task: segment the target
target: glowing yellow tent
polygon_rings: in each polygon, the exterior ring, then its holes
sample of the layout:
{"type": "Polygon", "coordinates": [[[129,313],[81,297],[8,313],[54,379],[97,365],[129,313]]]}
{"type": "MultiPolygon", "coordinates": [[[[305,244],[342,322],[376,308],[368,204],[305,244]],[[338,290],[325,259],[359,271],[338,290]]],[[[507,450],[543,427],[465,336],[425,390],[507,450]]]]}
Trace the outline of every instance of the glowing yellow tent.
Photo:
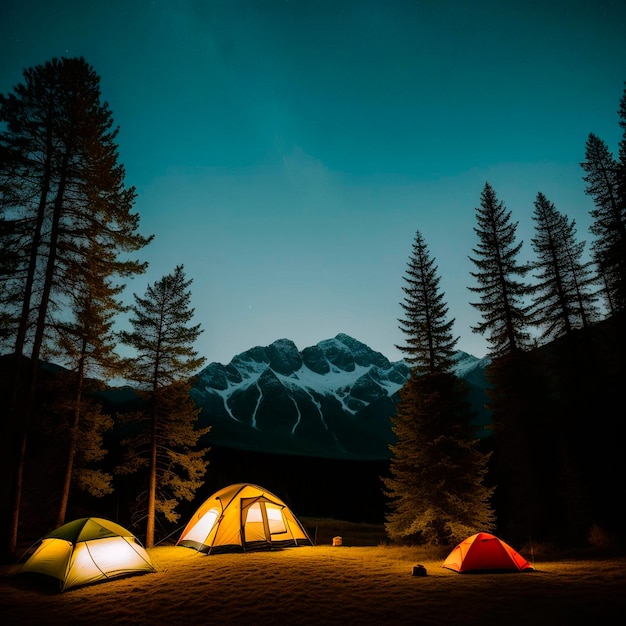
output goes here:
{"type": "Polygon", "coordinates": [[[102,581],[117,577],[147,573],[156,571],[147,552],[132,533],[116,523],[100,518],[91,517],[78,519],[61,526],[42,539],[33,553],[22,566],[18,572],[40,574],[58,579],[62,591],[73,587],[102,581]]]}
{"type": "Polygon", "coordinates": [[[210,496],[198,509],[192,517],[179,538],[177,545],[192,548],[207,554],[234,551],[247,551],[300,546],[313,544],[307,532],[289,508],[280,498],[258,486],[244,483],[240,483],[226,487],[210,496]]]}

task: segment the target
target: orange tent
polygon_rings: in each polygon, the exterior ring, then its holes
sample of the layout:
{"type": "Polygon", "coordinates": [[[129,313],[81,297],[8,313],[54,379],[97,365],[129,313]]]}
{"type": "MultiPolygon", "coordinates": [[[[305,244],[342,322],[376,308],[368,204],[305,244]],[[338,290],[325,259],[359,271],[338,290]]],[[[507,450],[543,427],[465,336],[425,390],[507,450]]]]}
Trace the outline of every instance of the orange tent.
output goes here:
{"type": "Polygon", "coordinates": [[[471,536],[460,543],[453,549],[443,563],[442,567],[461,573],[472,572],[503,571],[529,571],[533,569],[529,562],[510,546],[500,539],[492,534],[482,532],[471,536]]]}

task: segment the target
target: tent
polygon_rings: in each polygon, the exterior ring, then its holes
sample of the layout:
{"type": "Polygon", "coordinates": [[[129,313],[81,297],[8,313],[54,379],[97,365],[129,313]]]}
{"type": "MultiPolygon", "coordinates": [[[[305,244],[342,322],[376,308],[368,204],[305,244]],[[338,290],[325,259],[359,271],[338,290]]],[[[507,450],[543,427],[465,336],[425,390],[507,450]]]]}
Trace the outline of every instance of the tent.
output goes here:
{"type": "Polygon", "coordinates": [[[307,532],[286,504],[275,495],[254,484],[239,483],[221,489],[208,498],[197,510],[188,523],[176,544],[195,549],[206,554],[235,551],[247,551],[300,546],[313,544],[307,532]]]}
{"type": "Polygon", "coordinates": [[[62,591],[69,588],[119,577],[147,573],[156,571],[147,552],[130,531],[118,524],[102,518],[90,517],[75,520],[61,526],[40,540],[35,550],[16,573],[28,573],[41,574],[58,580],[62,591]]]}
{"type": "Polygon", "coordinates": [[[528,571],[533,569],[529,562],[510,546],[499,538],[489,533],[481,532],[471,536],[460,543],[452,550],[441,566],[460,573],[472,572],[503,571],[528,571]]]}

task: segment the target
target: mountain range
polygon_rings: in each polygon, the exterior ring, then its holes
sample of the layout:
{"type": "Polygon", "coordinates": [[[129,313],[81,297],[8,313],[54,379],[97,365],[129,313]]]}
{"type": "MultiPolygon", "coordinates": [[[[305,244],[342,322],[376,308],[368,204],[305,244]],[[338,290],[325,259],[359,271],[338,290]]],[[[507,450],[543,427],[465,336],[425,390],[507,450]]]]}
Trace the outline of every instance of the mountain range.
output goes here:
{"type": "MultiPolygon", "coordinates": [[[[391,423],[399,397],[398,393],[409,376],[410,369],[405,361],[390,362],[385,356],[346,334],[341,333],[300,351],[290,339],[278,339],[266,347],[257,346],[237,355],[226,365],[213,362],[198,373],[190,394],[201,409],[199,426],[211,426],[206,443],[227,448],[268,453],[348,460],[387,460],[390,456],[389,446],[394,440],[391,423]]],[[[489,434],[490,417],[487,408],[485,368],[489,361],[458,351],[454,372],[467,383],[478,438],[489,434]]]]}

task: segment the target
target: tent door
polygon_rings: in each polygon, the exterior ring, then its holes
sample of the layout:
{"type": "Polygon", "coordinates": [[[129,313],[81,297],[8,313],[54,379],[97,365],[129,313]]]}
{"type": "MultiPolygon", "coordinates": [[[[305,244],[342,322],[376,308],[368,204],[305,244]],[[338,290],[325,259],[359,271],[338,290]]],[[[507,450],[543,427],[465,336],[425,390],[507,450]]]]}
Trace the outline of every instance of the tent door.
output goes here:
{"type": "Polygon", "coordinates": [[[265,542],[269,545],[272,541],[272,534],[278,534],[287,532],[285,524],[282,508],[274,503],[256,499],[246,504],[242,503],[242,516],[244,541],[244,545],[252,543],[265,542]]]}

